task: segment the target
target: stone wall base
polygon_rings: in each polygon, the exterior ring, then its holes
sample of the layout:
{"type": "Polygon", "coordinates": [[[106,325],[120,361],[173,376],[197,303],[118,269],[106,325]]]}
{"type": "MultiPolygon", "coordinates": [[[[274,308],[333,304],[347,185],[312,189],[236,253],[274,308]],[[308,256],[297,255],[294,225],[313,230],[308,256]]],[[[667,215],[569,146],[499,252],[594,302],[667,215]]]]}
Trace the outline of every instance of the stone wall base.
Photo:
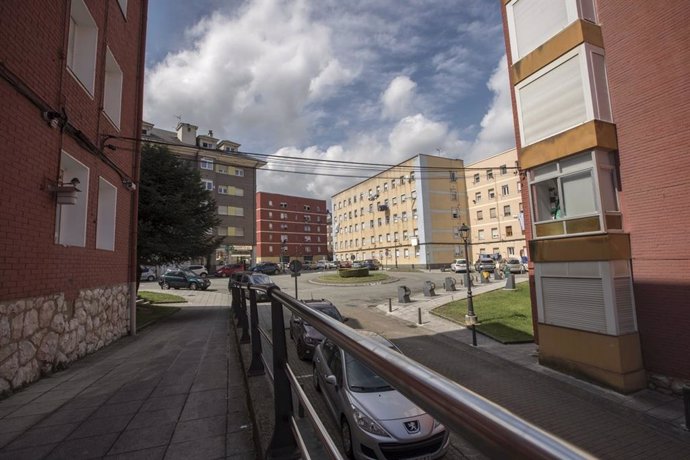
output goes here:
{"type": "Polygon", "coordinates": [[[16,390],[80,358],[101,348],[128,333],[129,321],[129,291],[127,283],[112,286],[81,290],[75,302],[66,302],[63,293],[0,303],[0,395],[16,390]]]}

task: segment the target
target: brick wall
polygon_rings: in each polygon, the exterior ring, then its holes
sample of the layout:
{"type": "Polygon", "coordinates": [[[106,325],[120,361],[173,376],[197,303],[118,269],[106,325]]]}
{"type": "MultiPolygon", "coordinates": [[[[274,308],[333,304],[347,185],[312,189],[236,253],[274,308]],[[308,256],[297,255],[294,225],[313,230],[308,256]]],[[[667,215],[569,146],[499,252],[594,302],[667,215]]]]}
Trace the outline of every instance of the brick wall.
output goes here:
{"type": "Polygon", "coordinates": [[[687,2],[682,0],[666,0],[655,2],[641,2],[631,9],[630,2],[619,0],[598,2],[598,12],[604,39],[610,94],[618,136],[622,189],[621,198],[625,231],[631,234],[635,298],[645,366],[649,371],[690,379],[690,361],[687,356],[690,345],[690,276],[686,266],[690,257],[688,230],[690,226],[690,206],[685,202],[690,193],[690,79],[688,73],[690,30],[687,26],[690,16],[687,2]]]}

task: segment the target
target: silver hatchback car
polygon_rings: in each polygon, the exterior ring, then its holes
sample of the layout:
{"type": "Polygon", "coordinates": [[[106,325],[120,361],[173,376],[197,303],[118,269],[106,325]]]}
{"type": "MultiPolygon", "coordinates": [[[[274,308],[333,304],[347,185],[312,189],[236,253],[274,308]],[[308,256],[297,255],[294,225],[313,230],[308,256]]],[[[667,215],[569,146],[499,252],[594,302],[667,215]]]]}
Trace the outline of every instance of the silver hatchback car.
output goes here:
{"type": "MultiPolygon", "coordinates": [[[[316,347],[313,360],[313,383],[317,391],[324,393],[326,402],[340,429],[342,445],[346,455],[359,459],[436,459],[445,455],[449,442],[449,435],[444,426],[392,387],[383,379],[328,339],[316,347]]],[[[357,331],[392,349],[399,351],[390,341],[371,331],[357,331]]]]}

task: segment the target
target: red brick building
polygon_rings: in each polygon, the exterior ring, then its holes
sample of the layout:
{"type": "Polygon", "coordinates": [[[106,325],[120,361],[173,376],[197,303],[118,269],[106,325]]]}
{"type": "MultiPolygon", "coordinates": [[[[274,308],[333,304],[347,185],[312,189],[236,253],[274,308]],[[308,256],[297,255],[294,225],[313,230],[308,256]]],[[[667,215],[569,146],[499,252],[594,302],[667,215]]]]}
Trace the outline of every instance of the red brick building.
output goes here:
{"type": "Polygon", "coordinates": [[[138,151],[138,142],[127,140],[139,138],[143,92],[144,54],[147,0],[6,0],[0,3],[0,166],[0,208],[3,216],[0,225],[0,392],[15,389],[60,366],[104,346],[132,330],[131,315],[135,299],[138,151]]]}
{"type": "Polygon", "coordinates": [[[690,208],[682,201],[690,192],[690,154],[690,80],[687,76],[690,38],[690,11],[683,0],[631,3],[621,0],[564,0],[502,0],[511,81],[519,163],[524,173],[523,199],[527,204],[527,231],[532,262],[533,306],[541,362],[603,383],[626,393],[651,384],[680,392],[681,385],[690,381],[690,333],[690,277],[684,267],[690,257],[686,231],[690,222],[690,208]]]}
{"type": "Polygon", "coordinates": [[[257,239],[256,254],[256,261],[285,262],[292,260],[299,260],[303,262],[315,261],[328,258],[327,220],[328,212],[325,200],[262,192],[256,192],[257,239]]]}

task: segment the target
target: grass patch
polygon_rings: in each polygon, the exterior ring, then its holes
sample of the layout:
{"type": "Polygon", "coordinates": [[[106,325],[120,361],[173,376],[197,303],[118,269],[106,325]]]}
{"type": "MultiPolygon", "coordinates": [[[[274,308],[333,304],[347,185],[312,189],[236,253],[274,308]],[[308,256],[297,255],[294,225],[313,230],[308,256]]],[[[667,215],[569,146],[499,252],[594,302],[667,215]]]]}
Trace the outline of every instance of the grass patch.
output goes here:
{"type": "Polygon", "coordinates": [[[317,281],[332,284],[342,284],[342,285],[367,283],[378,282],[386,280],[390,278],[387,274],[383,273],[374,273],[370,272],[368,276],[364,277],[342,278],[338,274],[334,274],[324,275],[317,278],[317,281]]]}
{"type": "Polygon", "coordinates": [[[187,302],[186,299],[180,296],[166,293],[145,291],[141,291],[138,293],[138,297],[148,301],[155,304],[172,303],[182,303],[187,302]]]}
{"type": "MultiPolygon", "coordinates": [[[[513,343],[530,342],[534,340],[532,322],[529,283],[518,283],[515,291],[497,290],[478,295],[473,297],[473,305],[480,324],[476,325],[477,331],[503,343],[513,343]]],[[[461,300],[452,302],[432,310],[433,313],[464,324],[467,311],[467,303],[465,298],[461,300]]]]}

